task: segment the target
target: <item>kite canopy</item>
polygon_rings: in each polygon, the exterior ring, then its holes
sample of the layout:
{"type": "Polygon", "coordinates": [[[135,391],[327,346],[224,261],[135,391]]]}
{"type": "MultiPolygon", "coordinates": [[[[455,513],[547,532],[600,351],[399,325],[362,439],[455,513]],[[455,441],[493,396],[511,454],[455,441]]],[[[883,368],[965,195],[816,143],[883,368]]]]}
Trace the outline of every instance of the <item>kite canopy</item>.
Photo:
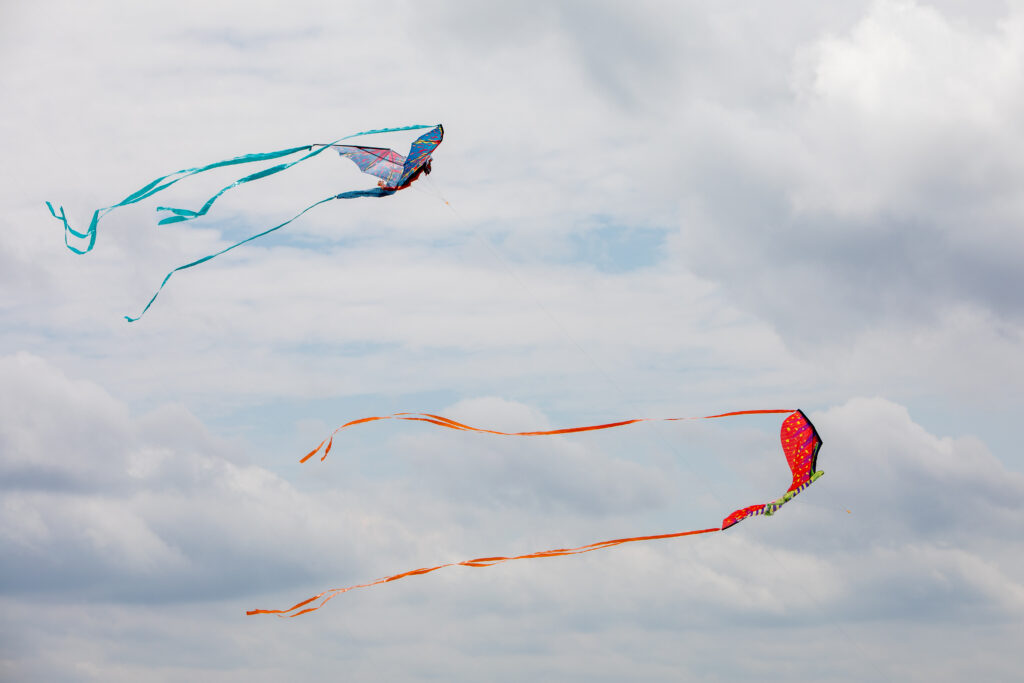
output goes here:
{"type": "Polygon", "coordinates": [[[429,173],[431,159],[434,151],[443,139],[443,127],[439,124],[413,142],[407,157],[387,148],[351,145],[332,145],[341,156],[349,158],[364,172],[382,179],[379,186],[386,190],[395,191],[406,188],[424,171],[429,173]]]}
{"type": "Polygon", "coordinates": [[[792,484],[783,496],[768,504],[751,506],[735,511],[723,520],[722,529],[728,528],[749,517],[757,515],[772,515],[784,504],[794,498],[824,473],[816,470],[816,460],[822,441],[814,426],[802,411],[797,410],[784,420],[780,434],[781,444],[793,476],[792,484]]]}
{"type": "MultiPolygon", "coordinates": [[[[792,484],[782,497],[771,503],[751,506],[737,510],[724,519],[721,526],[673,533],[613,539],[573,548],[561,548],[520,555],[484,557],[410,570],[361,584],[327,590],[285,609],[259,609],[248,611],[249,615],[272,614],[282,617],[294,617],[317,610],[338,595],[356,589],[374,586],[412,576],[426,574],[451,566],[486,567],[515,560],[547,558],[581,554],[634,542],[674,538],[711,533],[724,530],[751,516],[772,514],[824,473],[816,470],[816,458],[822,442],[813,425],[802,411],[770,409],[738,411],[700,417],[667,418],[665,421],[712,419],[755,414],[789,413],[781,425],[780,437],[783,450],[793,476],[792,484]]],[[[610,429],[646,421],[651,418],[637,418],[596,425],[542,431],[506,432],[471,426],[442,416],[424,413],[396,413],[391,415],[366,417],[346,423],[300,460],[304,462],[322,451],[322,461],[332,449],[334,435],[342,429],[375,421],[390,419],[423,422],[458,431],[467,431],[506,436],[549,436],[610,429]]]]}

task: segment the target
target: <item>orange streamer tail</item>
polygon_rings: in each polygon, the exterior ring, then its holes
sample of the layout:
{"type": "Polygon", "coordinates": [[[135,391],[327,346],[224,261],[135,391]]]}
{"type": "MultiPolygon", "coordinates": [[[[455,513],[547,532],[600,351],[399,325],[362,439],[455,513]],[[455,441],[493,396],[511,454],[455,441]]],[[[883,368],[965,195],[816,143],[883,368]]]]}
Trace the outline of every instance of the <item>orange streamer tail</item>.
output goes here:
{"type": "Polygon", "coordinates": [[[321,608],[338,595],[356,589],[369,587],[413,576],[426,574],[446,567],[461,566],[481,568],[516,560],[556,557],[580,554],[633,542],[665,539],[709,533],[722,530],[716,527],[704,529],[657,535],[622,538],[603,541],[575,548],[550,550],[510,557],[501,556],[485,557],[411,570],[378,579],[372,582],[328,590],[300,602],[286,609],[258,609],[247,611],[246,615],[269,614],[291,618],[312,612],[321,608]]]}
{"type": "Polygon", "coordinates": [[[321,461],[325,460],[332,448],[334,436],[341,430],[357,425],[374,421],[390,419],[425,422],[450,429],[506,436],[542,436],[568,434],[609,429],[649,421],[674,421],[712,419],[746,415],[794,413],[793,409],[762,409],[729,412],[720,414],[694,417],[660,418],[637,418],[602,424],[541,431],[507,432],[470,426],[445,417],[431,414],[402,412],[384,416],[373,416],[350,421],[337,428],[328,439],[320,443],[317,447],[302,458],[300,462],[305,462],[323,450],[321,461]]]}

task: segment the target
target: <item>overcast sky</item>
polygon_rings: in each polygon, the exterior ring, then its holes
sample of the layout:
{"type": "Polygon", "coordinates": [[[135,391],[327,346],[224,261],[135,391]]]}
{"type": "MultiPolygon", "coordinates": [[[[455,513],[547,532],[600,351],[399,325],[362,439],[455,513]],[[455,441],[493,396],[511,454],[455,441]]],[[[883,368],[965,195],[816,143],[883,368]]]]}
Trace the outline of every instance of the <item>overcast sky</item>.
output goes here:
{"type": "MultiPolygon", "coordinates": [[[[1001,2],[464,3],[452,2],[3,2],[0,11],[0,483],[0,679],[52,681],[503,680],[1018,680],[1024,656],[1024,456],[1019,447],[1024,373],[1024,6],[1001,2]],[[328,141],[371,128],[442,123],[446,131],[429,176],[391,198],[328,202],[275,234],[175,277],[141,322],[129,324],[170,269],[277,224],[329,194],[374,186],[348,161],[329,154],[225,195],[205,219],[158,228],[156,205],[196,207],[240,172],[212,172],[104,218],[94,252],[75,256],[43,202],[64,206],[74,226],[162,174],[242,154],[328,141]],[[733,509],[778,498],[789,483],[775,416],[635,425],[608,433],[533,439],[450,433],[417,423],[377,422],[340,434],[326,463],[297,461],[343,421],[398,411],[434,412],[489,428],[525,431],[641,417],[691,416],[755,408],[803,408],[825,440],[818,464],[827,474],[772,518],[755,518],[722,533],[481,569],[455,568],[337,597],[326,609],[294,620],[245,616],[246,609],[286,607],[315,593],[424,565],[718,525],[733,509]]],[[[404,153],[412,134],[379,136],[404,153]]]]}

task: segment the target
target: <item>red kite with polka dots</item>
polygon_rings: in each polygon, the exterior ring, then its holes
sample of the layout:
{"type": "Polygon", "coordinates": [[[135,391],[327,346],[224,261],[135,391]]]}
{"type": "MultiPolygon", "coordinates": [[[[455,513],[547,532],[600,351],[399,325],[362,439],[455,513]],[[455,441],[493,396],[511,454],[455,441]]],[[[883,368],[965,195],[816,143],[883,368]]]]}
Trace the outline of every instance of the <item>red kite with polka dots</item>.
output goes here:
{"type": "MultiPolygon", "coordinates": [[[[412,576],[426,574],[450,566],[486,567],[514,560],[565,556],[580,554],[633,542],[674,538],[722,531],[749,517],[759,515],[771,515],[824,474],[815,468],[822,441],[814,426],[801,410],[772,410],[740,411],[692,418],[668,418],[664,421],[711,419],[757,414],[789,413],[781,425],[780,437],[783,450],[792,473],[792,484],[782,496],[773,502],[740,508],[727,516],[719,527],[663,534],[612,539],[578,547],[556,549],[521,555],[484,557],[411,570],[388,576],[366,583],[340,588],[330,589],[285,609],[259,609],[248,611],[247,615],[272,614],[282,617],[293,617],[308,613],[319,609],[336,596],[354,589],[370,587],[412,576]]],[[[455,430],[476,432],[506,436],[546,436],[609,429],[652,420],[648,418],[638,418],[603,424],[543,431],[509,432],[474,427],[437,415],[422,413],[396,413],[391,415],[362,418],[342,425],[315,449],[302,458],[303,463],[322,451],[322,461],[332,449],[334,434],[343,429],[374,421],[390,419],[424,422],[455,430]]]]}

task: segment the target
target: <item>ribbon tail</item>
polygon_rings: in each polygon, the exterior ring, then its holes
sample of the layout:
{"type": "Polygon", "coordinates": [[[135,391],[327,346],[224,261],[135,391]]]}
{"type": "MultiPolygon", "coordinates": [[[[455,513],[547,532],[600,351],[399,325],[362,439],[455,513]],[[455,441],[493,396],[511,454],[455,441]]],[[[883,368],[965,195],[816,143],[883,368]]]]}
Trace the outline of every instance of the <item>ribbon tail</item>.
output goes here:
{"type": "Polygon", "coordinates": [[[256,609],[247,611],[246,615],[271,614],[286,618],[299,616],[319,609],[336,596],[355,589],[371,587],[409,577],[422,575],[453,566],[463,566],[475,568],[483,568],[511,561],[576,555],[613,547],[627,543],[675,538],[717,532],[718,527],[673,533],[613,539],[574,548],[561,548],[514,556],[490,556],[410,570],[382,578],[366,583],[328,590],[298,603],[287,609],[256,609]],[[321,600],[318,605],[306,607],[317,600],[321,600]]]}
{"type": "Polygon", "coordinates": [[[267,230],[251,236],[214,253],[195,260],[174,269],[167,274],[156,291],[139,314],[134,317],[124,316],[128,322],[136,322],[148,311],[170,279],[176,273],[196,266],[211,260],[247,243],[269,234],[286,226],[317,206],[336,199],[347,199],[361,197],[383,197],[394,193],[378,188],[372,190],[347,192],[320,200],[310,205],[288,220],[267,230]]]}

